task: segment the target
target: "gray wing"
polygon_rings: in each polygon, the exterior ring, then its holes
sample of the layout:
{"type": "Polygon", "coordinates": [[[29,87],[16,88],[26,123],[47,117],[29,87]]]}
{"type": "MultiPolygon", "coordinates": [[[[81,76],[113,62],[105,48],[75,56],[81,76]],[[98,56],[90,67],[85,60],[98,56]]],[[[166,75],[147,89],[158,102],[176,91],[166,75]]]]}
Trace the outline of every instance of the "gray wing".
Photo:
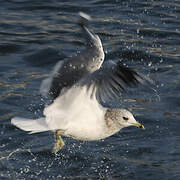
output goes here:
{"type": "Polygon", "coordinates": [[[105,103],[108,100],[112,100],[118,98],[121,94],[121,92],[125,92],[128,87],[133,88],[131,87],[136,87],[140,84],[154,83],[150,79],[140,74],[129,68],[125,67],[121,65],[120,61],[116,62],[112,61],[106,61],[100,69],[90,74],[85,78],[82,80],[80,85],[82,86],[86,85],[88,91],[90,88],[92,91],[92,95],[95,93],[97,99],[101,104],[101,102],[105,103]]]}
{"type": "Polygon", "coordinates": [[[65,88],[69,88],[76,83],[87,74],[96,70],[100,67],[104,59],[104,53],[102,47],[101,41],[98,36],[90,32],[87,27],[90,17],[87,15],[83,13],[79,13],[79,18],[78,23],[80,26],[84,37],[86,42],[86,49],[80,53],[77,54],[63,61],[57,63],[53,71],[49,76],[49,78],[45,79],[42,83],[40,90],[40,92],[43,96],[47,96],[49,95],[54,98],[54,99],[60,95],[62,89],[65,88]]]}

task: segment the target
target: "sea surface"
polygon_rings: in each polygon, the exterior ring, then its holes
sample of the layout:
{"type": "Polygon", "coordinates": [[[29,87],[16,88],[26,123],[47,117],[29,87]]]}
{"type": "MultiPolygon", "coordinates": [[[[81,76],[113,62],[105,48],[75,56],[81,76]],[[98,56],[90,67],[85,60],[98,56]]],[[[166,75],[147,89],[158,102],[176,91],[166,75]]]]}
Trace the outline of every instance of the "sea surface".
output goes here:
{"type": "Polygon", "coordinates": [[[180,180],[180,174],[180,0],[174,0],[91,0],[87,1],[81,0],[5,0],[0,0],[0,179],[5,180],[25,179],[30,180],[50,180],[54,179],[93,180],[99,179],[116,180],[180,180]],[[62,150],[55,155],[51,152],[54,142],[54,136],[52,132],[47,132],[36,134],[28,134],[10,124],[11,117],[18,116],[36,118],[41,116],[44,107],[47,102],[40,96],[39,89],[41,82],[51,71],[56,62],[72,55],[84,48],[84,43],[80,29],[76,23],[79,10],[92,16],[93,20],[88,27],[101,37],[104,48],[106,60],[121,60],[122,64],[150,77],[156,83],[152,95],[148,88],[144,91],[135,91],[131,96],[125,95],[114,102],[115,106],[128,108],[145,127],[144,131],[134,127],[126,128],[114,135],[102,141],[86,142],[78,141],[68,138],[64,138],[66,145],[62,150]]]}

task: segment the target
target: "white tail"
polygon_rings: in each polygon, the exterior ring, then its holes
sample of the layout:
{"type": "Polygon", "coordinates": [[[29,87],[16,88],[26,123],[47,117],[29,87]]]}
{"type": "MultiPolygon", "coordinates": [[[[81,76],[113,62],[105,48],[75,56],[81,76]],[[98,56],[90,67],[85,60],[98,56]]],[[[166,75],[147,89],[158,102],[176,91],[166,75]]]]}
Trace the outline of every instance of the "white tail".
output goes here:
{"type": "Polygon", "coordinates": [[[11,123],[21,129],[25,131],[30,131],[30,133],[36,133],[45,131],[49,131],[50,130],[45,120],[45,118],[33,119],[29,119],[18,117],[13,117],[15,118],[11,119],[11,123]]]}

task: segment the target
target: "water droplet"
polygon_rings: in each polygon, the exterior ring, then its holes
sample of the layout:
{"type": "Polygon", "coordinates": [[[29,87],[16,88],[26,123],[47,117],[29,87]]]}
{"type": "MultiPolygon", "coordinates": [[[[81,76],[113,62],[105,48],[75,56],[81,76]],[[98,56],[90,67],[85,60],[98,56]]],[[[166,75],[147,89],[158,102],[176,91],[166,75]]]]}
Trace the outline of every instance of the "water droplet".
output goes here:
{"type": "Polygon", "coordinates": [[[152,66],[152,62],[149,62],[148,65],[149,67],[152,66]]]}

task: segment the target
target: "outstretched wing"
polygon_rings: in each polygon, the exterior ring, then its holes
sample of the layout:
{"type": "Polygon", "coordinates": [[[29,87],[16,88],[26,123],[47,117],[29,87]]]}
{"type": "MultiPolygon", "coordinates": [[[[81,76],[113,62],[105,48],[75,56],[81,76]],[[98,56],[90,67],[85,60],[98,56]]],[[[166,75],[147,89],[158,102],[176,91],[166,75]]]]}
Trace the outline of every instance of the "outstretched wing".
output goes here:
{"type": "Polygon", "coordinates": [[[80,85],[82,86],[86,85],[88,91],[90,88],[92,92],[92,96],[95,92],[96,97],[99,102],[106,102],[106,100],[111,100],[116,98],[120,96],[120,93],[125,91],[129,87],[136,87],[140,84],[153,83],[150,79],[140,74],[129,68],[125,67],[121,65],[120,61],[114,62],[116,61],[107,61],[105,62],[104,62],[102,67],[96,71],[90,74],[85,78],[81,81],[80,85]]]}
{"type": "Polygon", "coordinates": [[[100,67],[104,59],[104,54],[100,38],[95,34],[89,31],[88,27],[88,23],[91,18],[86,14],[82,13],[79,13],[79,16],[78,23],[81,27],[82,33],[86,42],[86,46],[85,50],[65,60],[58,62],[55,66],[53,71],[49,76],[48,78],[43,81],[40,89],[40,93],[44,96],[48,96],[49,95],[55,99],[56,98],[60,95],[62,89],[65,88],[70,88],[86,75],[90,72],[94,71],[100,67]]]}

